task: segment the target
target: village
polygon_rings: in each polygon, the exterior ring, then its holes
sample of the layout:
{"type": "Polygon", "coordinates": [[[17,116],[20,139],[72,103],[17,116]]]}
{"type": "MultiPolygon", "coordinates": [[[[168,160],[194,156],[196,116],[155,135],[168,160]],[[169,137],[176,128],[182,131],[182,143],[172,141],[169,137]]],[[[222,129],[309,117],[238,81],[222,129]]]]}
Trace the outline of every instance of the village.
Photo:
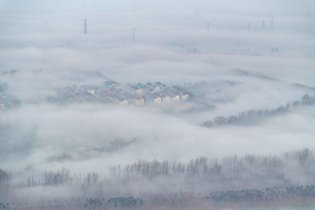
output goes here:
{"type": "Polygon", "coordinates": [[[105,82],[101,85],[97,86],[90,86],[84,85],[80,86],[74,85],[70,87],[63,88],[57,89],[55,97],[49,97],[50,102],[60,103],[83,102],[97,102],[109,104],[118,104],[126,106],[131,105],[142,106],[151,104],[160,106],[167,105],[189,101],[191,95],[184,86],[180,86],[176,85],[172,86],[168,86],[160,82],[150,83],[143,83],[131,84],[129,83],[125,84],[121,84],[117,82],[111,80],[105,82]]]}
{"type": "Polygon", "coordinates": [[[145,82],[133,84],[129,83],[121,83],[111,80],[105,80],[103,83],[87,85],[79,84],[75,84],[48,90],[52,93],[41,98],[29,97],[22,99],[17,97],[12,91],[12,87],[5,83],[0,83],[0,111],[6,111],[20,106],[24,104],[35,104],[46,103],[58,105],[85,103],[114,104],[120,106],[136,106],[140,107],[149,106],[156,106],[171,111],[195,111],[213,108],[214,104],[223,102],[223,94],[228,90],[239,84],[238,82],[226,80],[210,81],[201,81],[193,83],[173,84],[165,84],[161,82],[145,82]]]}

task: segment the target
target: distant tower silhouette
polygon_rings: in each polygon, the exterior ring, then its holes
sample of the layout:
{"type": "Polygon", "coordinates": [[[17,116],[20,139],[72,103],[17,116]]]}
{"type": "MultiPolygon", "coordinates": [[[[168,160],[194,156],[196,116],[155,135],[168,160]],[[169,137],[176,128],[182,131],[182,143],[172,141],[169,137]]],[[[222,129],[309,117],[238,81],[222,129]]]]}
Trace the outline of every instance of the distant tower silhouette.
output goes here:
{"type": "Polygon", "coordinates": [[[265,28],[265,20],[263,20],[262,23],[262,30],[266,29],[265,28]]]}
{"type": "Polygon", "coordinates": [[[136,29],[134,26],[132,29],[132,41],[135,42],[136,40],[136,29]]]}
{"type": "Polygon", "coordinates": [[[84,19],[84,34],[87,34],[87,19],[84,19]]]}
{"type": "Polygon", "coordinates": [[[207,23],[207,29],[209,32],[211,24],[209,20],[207,23]]]}
{"type": "Polygon", "coordinates": [[[270,28],[273,29],[274,27],[274,17],[273,16],[271,17],[270,28]]]}

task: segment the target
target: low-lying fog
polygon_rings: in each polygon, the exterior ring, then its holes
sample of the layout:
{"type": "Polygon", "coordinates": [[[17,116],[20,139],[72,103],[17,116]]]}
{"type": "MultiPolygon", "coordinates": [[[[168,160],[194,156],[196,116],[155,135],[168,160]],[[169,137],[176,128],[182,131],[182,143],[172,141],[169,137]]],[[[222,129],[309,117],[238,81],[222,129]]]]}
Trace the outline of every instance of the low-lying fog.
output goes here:
{"type": "Polygon", "coordinates": [[[315,2],[311,0],[280,0],[276,1],[242,0],[238,1],[226,0],[116,0],[105,1],[93,0],[0,0],[0,169],[16,175],[16,179],[23,179],[23,174],[39,175],[49,170],[58,170],[65,168],[76,174],[93,171],[107,177],[111,167],[135,162],[139,160],[181,161],[186,162],[196,157],[221,158],[233,155],[277,155],[306,148],[315,151],[315,100],[315,2]],[[261,114],[253,120],[249,114],[246,123],[221,121],[251,111],[261,114]],[[145,93],[130,95],[132,88],[140,85],[153,85],[154,90],[141,86],[145,93]],[[103,84],[112,81],[118,83],[109,87],[103,84]],[[211,122],[221,126],[206,126],[211,122]],[[167,97],[176,102],[166,103],[167,97]],[[177,102],[176,93],[181,100],[177,102]],[[139,106],[140,99],[145,101],[139,106]]]}

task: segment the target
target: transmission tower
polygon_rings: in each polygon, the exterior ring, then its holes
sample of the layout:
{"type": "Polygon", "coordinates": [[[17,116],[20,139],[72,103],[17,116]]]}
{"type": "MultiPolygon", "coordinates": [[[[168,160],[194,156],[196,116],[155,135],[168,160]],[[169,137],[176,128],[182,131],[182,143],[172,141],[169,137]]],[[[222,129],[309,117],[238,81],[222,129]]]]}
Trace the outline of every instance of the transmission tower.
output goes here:
{"type": "Polygon", "coordinates": [[[87,34],[87,19],[84,19],[84,34],[87,34]]]}

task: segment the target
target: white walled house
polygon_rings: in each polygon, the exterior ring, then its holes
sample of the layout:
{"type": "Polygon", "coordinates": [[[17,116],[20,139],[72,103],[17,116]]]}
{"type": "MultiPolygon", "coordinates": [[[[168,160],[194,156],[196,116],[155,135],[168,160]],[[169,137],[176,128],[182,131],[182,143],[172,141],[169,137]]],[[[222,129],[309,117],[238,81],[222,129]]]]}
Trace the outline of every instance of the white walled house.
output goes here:
{"type": "Polygon", "coordinates": [[[180,100],[180,95],[175,95],[172,100],[175,102],[179,102],[180,100]]]}
{"type": "Polygon", "coordinates": [[[144,95],[145,92],[144,89],[140,88],[136,90],[136,94],[141,96],[144,95]]]}
{"type": "Polygon", "coordinates": [[[118,103],[121,105],[127,105],[125,106],[129,105],[129,101],[127,100],[122,100],[118,103]]]}
{"type": "Polygon", "coordinates": [[[143,106],[145,103],[144,99],[137,99],[135,102],[135,104],[139,106],[143,106]]]}
{"type": "Polygon", "coordinates": [[[161,88],[159,87],[155,87],[152,92],[155,93],[161,92],[161,88]]]}
{"type": "Polygon", "coordinates": [[[162,98],[160,97],[155,97],[157,98],[154,98],[153,102],[155,103],[153,104],[160,105],[162,104],[162,98]]]}
{"type": "Polygon", "coordinates": [[[181,100],[184,101],[188,101],[190,97],[189,94],[185,94],[181,96],[181,100]]]}
{"type": "Polygon", "coordinates": [[[88,89],[87,92],[92,95],[95,96],[95,90],[93,89],[88,89]]]}
{"type": "Polygon", "coordinates": [[[172,101],[171,97],[169,96],[164,96],[163,98],[163,102],[166,104],[170,104],[172,101]]]}

